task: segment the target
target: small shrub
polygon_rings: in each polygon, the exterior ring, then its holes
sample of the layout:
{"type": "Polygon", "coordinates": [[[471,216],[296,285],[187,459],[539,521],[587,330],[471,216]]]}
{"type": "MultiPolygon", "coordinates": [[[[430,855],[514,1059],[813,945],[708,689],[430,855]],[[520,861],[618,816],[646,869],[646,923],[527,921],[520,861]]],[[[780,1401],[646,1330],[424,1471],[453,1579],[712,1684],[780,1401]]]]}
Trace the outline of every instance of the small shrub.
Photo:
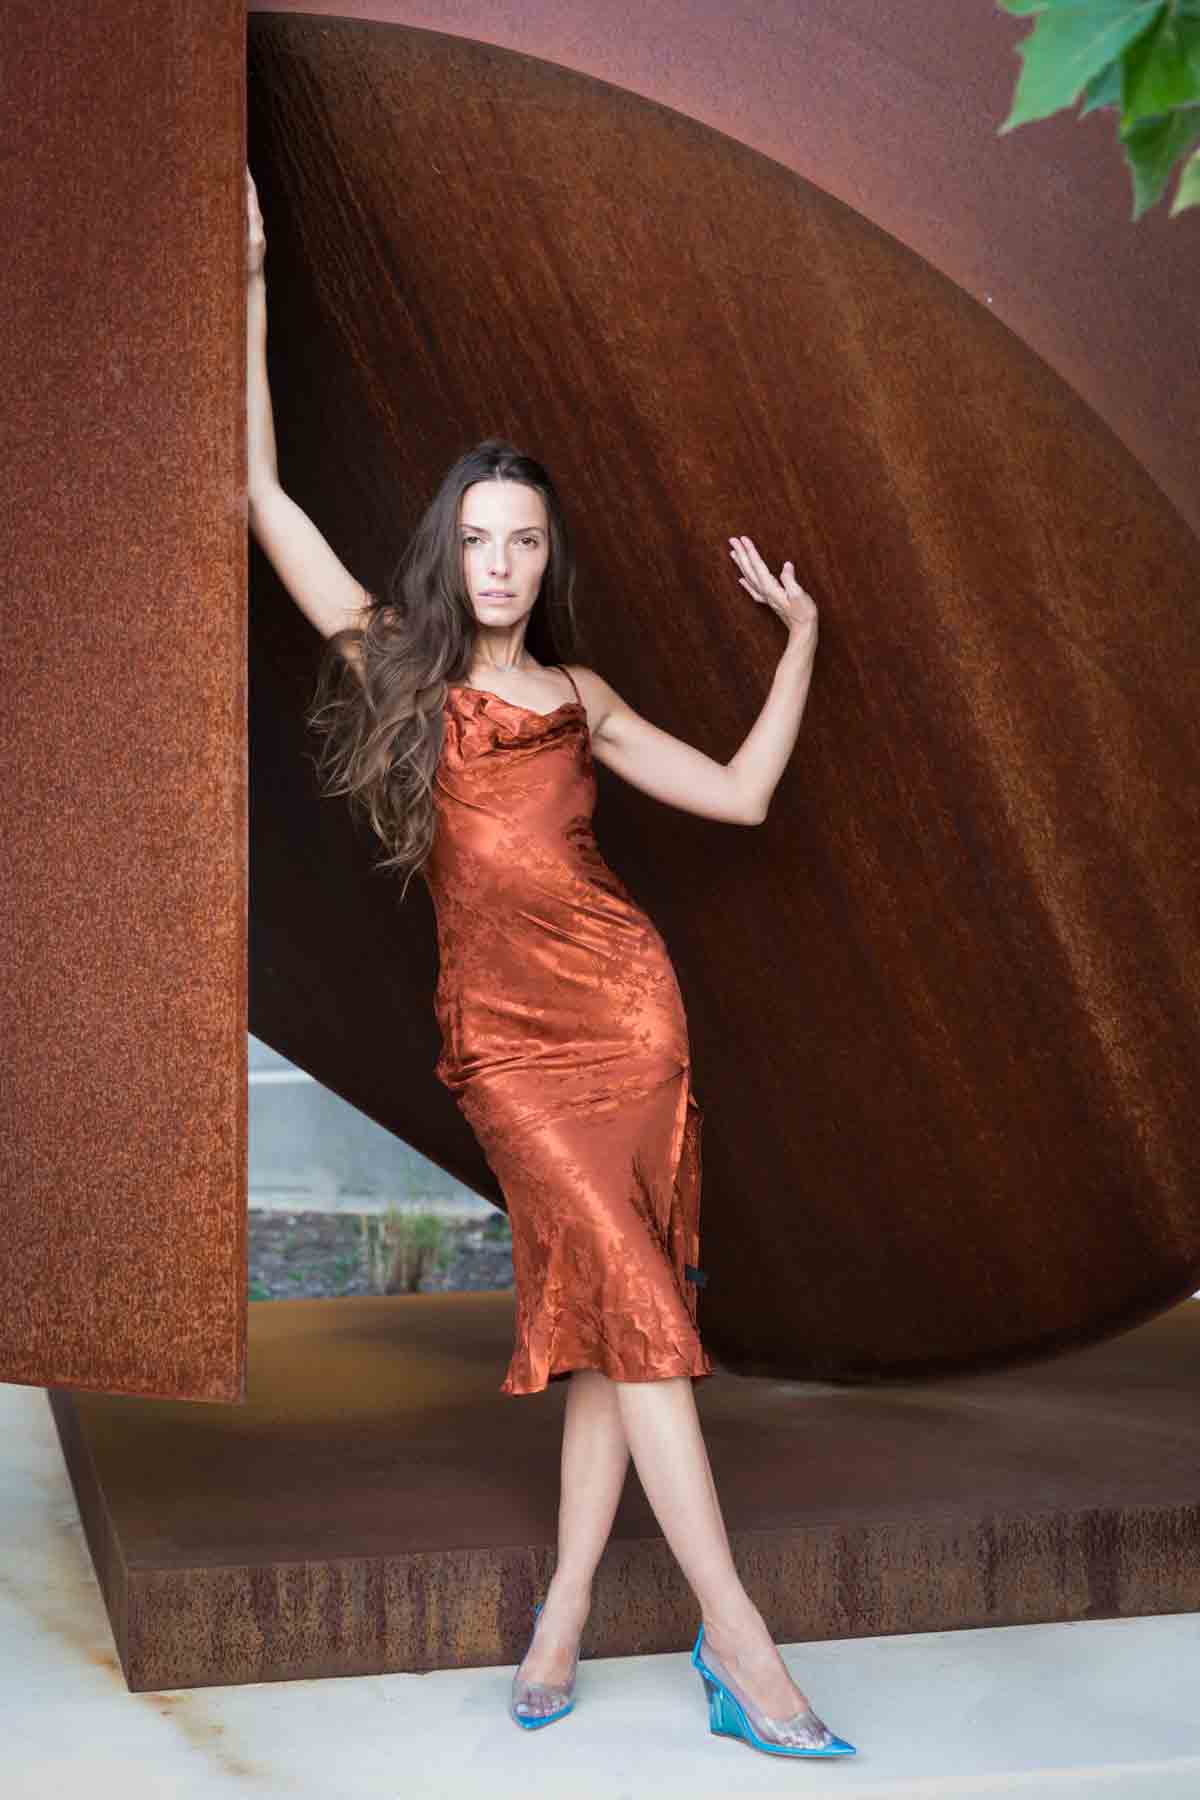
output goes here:
{"type": "Polygon", "coordinates": [[[383,1215],[360,1214],[360,1247],[367,1286],[373,1291],[388,1294],[417,1292],[425,1276],[446,1266],[451,1253],[451,1235],[447,1221],[435,1213],[390,1205],[383,1215]]]}

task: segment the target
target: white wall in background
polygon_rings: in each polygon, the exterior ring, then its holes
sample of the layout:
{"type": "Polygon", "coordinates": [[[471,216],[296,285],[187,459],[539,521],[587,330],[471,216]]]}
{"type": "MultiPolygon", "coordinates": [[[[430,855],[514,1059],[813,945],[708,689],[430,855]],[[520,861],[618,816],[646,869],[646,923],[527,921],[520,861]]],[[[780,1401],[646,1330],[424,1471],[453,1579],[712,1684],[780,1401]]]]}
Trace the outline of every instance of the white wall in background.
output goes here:
{"type": "Polygon", "coordinates": [[[498,1209],[253,1036],[249,1034],[249,1204],[254,1209],[383,1211],[389,1204],[422,1206],[434,1210],[489,1217],[498,1209]]]}

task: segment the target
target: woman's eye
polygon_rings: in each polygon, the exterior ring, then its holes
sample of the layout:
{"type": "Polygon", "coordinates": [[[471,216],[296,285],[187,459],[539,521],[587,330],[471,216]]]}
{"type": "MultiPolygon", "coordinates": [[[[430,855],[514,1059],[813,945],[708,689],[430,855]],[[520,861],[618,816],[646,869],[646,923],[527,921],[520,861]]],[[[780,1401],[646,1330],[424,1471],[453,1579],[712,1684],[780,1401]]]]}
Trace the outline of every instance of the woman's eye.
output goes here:
{"type": "MultiPolygon", "coordinates": [[[[463,537],[462,542],[465,547],[482,541],[477,534],[468,534],[463,537]]],[[[535,536],[529,535],[521,538],[520,543],[536,548],[539,544],[539,539],[535,536]]]]}

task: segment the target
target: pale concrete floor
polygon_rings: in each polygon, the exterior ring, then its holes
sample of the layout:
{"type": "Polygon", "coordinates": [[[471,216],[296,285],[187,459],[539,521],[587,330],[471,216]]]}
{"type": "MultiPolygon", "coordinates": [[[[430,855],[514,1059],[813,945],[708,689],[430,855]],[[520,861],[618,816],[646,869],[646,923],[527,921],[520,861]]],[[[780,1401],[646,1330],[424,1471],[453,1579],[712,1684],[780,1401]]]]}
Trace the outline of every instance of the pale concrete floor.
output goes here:
{"type": "Polygon", "coordinates": [[[243,1794],[307,1800],[562,1800],[709,1800],[735,1793],[943,1800],[996,1795],[1052,1800],[1172,1800],[1200,1793],[1199,1614],[852,1640],[783,1647],[789,1663],[827,1722],[859,1747],[859,1755],[830,1764],[772,1758],[709,1733],[701,1684],[685,1653],[583,1663],[574,1713],[542,1731],[522,1732],[505,1715],[511,1667],[130,1694],[125,1687],[43,1389],[0,1383],[0,1746],[4,1800],[47,1800],[78,1793],[90,1800],[210,1800],[243,1794]]]}

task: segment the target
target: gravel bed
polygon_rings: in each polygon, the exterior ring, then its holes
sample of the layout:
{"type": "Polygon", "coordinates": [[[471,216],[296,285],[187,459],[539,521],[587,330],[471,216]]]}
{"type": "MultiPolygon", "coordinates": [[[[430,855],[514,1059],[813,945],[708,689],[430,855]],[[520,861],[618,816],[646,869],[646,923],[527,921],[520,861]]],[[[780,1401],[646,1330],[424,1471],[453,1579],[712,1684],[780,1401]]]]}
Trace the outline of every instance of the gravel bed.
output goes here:
{"type": "MultiPolygon", "coordinates": [[[[511,1289],[514,1284],[508,1217],[498,1210],[489,1220],[448,1217],[441,1221],[442,1255],[440,1266],[427,1266],[414,1289],[380,1286],[370,1278],[364,1238],[364,1215],[349,1213],[255,1211],[252,1207],[248,1214],[249,1299],[254,1300],[309,1297],[343,1297],[393,1291],[471,1291],[511,1289]]],[[[378,1217],[368,1218],[368,1229],[378,1230],[378,1217]]]]}

